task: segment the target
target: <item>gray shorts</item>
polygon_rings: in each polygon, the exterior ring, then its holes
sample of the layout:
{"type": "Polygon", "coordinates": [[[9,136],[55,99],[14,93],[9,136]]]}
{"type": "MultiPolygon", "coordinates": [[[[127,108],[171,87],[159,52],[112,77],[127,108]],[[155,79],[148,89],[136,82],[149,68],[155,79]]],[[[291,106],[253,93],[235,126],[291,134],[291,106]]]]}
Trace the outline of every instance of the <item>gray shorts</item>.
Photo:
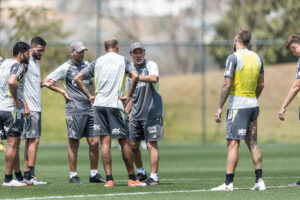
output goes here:
{"type": "Polygon", "coordinates": [[[0,138],[3,140],[8,138],[6,137],[17,137],[21,136],[23,130],[24,124],[24,114],[22,113],[11,112],[5,111],[0,111],[0,138]]]}
{"type": "Polygon", "coordinates": [[[41,134],[41,112],[39,112],[31,111],[28,116],[29,117],[25,118],[25,127],[24,131],[22,135],[22,139],[29,139],[40,138],[41,134]]]}
{"type": "Polygon", "coordinates": [[[125,116],[124,110],[115,108],[103,107],[95,106],[94,108],[95,120],[94,131],[96,134],[100,134],[101,136],[110,135],[112,139],[116,139],[129,138],[129,134],[128,121],[125,116]]]}
{"type": "Polygon", "coordinates": [[[90,115],[66,115],[67,130],[68,134],[68,138],[76,139],[80,139],[83,137],[96,137],[100,135],[98,133],[98,135],[94,133],[93,129],[94,123],[94,118],[93,114],[88,114],[90,115]]]}
{"type": "Polygon", "coordinates": [[[161,140],[164,138],[163,118],[162,117],[158,118],[149,120],[140,120],[142,121],[134,120],[130,120],[129,133],[130,131],[130,141],[133,142],[141,141],[141,140],[145,139],[146,142],[151,142],[161,140]]]}
{"type": "Polygon", "coordinates": [[[258,117],[259,113],[259,107],[253,107],[255,108],[235,109],[229,109],[227,110],[226,127],[226,139],[239,140],[244,140],[246,136],[249,124],[249,122],[254,120],[258,117]]]}

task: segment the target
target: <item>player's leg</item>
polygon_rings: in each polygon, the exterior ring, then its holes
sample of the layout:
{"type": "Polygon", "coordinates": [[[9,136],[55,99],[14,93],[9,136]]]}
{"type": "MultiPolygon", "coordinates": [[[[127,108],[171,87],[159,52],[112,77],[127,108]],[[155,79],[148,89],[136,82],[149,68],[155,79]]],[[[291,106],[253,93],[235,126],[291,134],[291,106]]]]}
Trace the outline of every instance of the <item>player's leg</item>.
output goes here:
{"type": "Polygon", "coordinates": [[[105,186],[108,187],[113,187],[114,185],[112,173],[112,168],[111,151],[110,152],[111,144],[111,136],[109,135],[102,135],[101,137],[100,135],[101,147],[101,158],[103,166],[106,176],[106,182],[107,182],[105,186]]]}
{"type": "Polygon", "coordinates": [[[81,183],[78,176],[77,171],[77,157],[79,146],[79,139],[77,139],[69,138],[68,141],[69,142],[68,149],[68,156],[70,172],[70,177],[69,182],[72,183],[81,183]]]}
{"type": "Polygon", "coordinates": [[[24,153],[24,176],[26,180],[30,180],[30,177],[28,175],[28,145],[29,141],[26,139],[25,138],[24,153]]]}
{"type": "Polygon", "coordinates": [[[255,190],[265,190],[266,188],[264,182],[262,178],[262,155],[257,143],[257,118],[249,122],[248,132],[247,133],[245,141],[250,151],[256,176],[255,185],[252,189],[255,190]]]}
{"type": "Polygon", "coordinates": [[[137,169],[137,173],[136,178],[140,181],[146,180],[147,179],[147,175],[145,170],[143,166],[142,157],[140,149],[140,141],[145,138],[144,137],[143,126],[142,128],[141,123],[140,121],[132,120],[130,122],[129,128],[129,132],[130,144],[133,156],[133,158],[135,165],[137,169]]]}
{"type": "Polygon", "coordinates": [[[158,172],[159,160],[159,153],[158,148],[157,141],[152,141],[145,143],[147,144],[147,148],[149,152],[150,164],[151,172],[150,177],[147,181],[147,185],[155,185],[159,184],[158,172]]]}
{"type": "Polygon", "coordinates": [[[89,181],[92,183],[104,183],[106,182],[105,179],[102,178],[98,172],[98,168],[99,152],[99,142],[98,137],[87,137],[87,141],[89,146],[89,150],[90,166],[90,174],[89,181]]]}

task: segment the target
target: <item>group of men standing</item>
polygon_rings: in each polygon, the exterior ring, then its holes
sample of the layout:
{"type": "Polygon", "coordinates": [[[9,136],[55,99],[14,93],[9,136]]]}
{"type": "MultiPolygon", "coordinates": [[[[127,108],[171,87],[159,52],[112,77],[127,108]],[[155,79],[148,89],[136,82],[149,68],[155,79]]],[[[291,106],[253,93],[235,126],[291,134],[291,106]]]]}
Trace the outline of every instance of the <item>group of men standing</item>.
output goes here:
{"type": "Polygon", "coordinates": [[[90,168],[89,182],[94,183],[105,183],[105,187],[114,187],[114,180],[112,175],[111,146],[111,139],[118,139],[129,178],[127,186],[142,186],[159,184],[158,173],[159,156],[158,152],[157,141],[163,139],[163,108],[162,99],[159,93],[159,76],[157,64],[145,59],[145,47],[139,42],[133,43],[130,48],[130,55],[134,64],[128,59],[118,54],[119,46],[116,38],[108,38],[104,43],[106,54],[100,57],[90,64],[84,60],[84,55],[87,49],[81,41],[73,42],[70,46],[70,54],[71,58],[48,75],[42,84],[40,78],[40,68],[37,60],[40,60],[45,50],[46,43],[41,37],[34,37],[29,45],[23,42],[18,42],[14,47],[13,58],[4,60],[0,65],[1,77],[0,81],[3,86],[0,93],[0,117],[1,139],[9,139],[5,155],[6,161],[6,171],[3,186],[18,186],[46,184],[35,177],[34,168],[41,131],[41,87],[45,86],[56,92],[61,93],[66,101],[66,117],[68,137],[68,155],[70,171],[69,183],[82,183],[77,173],[77,155],[80,139],[85,136],[89,146],[90,168]],[[138,144],[145,138],[150,156],[151,172],[149,179],[142,165],[141,155],[138,144]],[[21,133],[22,138],[26,139],[24,153],[24,179],[20,169],[19,148],[21,133]],[[107,179],[102,178],[98,172],[99,148],[99,135],[101,146],[101,158],[107,179]],[[126,75],[130,81],[128,95],[123,95],[124,91],[126,75]],[[56,86],[55,83],[60,80],[66,80],[65,90],[56,86]],[[134,161],[138,172],[135,176],[134,161]],[[26,120],[24,131],[23,127],[24,115],[26,120]],[[14,170],[16,179],[12,179],[14,170]],[[145,183],[141,182],[146,179],[145,183]]]}

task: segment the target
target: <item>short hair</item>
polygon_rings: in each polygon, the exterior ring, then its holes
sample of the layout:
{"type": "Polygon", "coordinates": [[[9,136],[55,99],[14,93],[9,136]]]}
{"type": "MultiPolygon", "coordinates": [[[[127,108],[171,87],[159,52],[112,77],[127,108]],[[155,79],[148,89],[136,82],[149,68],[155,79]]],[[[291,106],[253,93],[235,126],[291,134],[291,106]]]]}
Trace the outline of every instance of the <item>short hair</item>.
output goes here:
{"type": "Polygon", "coordinates": [[[110,49],[111,48],[115,48],[117,46],[118,42],[118,41],[115,37],[111,37],[106,39],[105,38],[104,45],[106,50],[110,49]]]}
{"type": "Polygon", "coordinates": [[[20,52],[23,53],[29,51],[29,47],[30,48],[28,44],[24,42],[20,41],[16,43],[13,48],[13,56],[17,56],[20,52]]]}
{"type": "Polygon", "coordinates": [[[293,42],[294,43],[300,44],[300,35],[297,35],[293,34],[289,36],[286,42],[286,47],[288,50],[290,46],[293,42]]]}
{"type": "Polygon", "coordinates": [[[248,46],[248,45],[250,42],[251,38],[251,34],[248,30],[244,29],[240,29],[237,34],[238,40],[238,41],[242,43],[243,45],[248,46]]]}
{"type": "Polygon", "coordinates": [[[44,39],[38,36],[36,36],[32,38],[30,44],[30,45],[37,46],[37,45],[46,46],[47,43],[46,43],[44,39]]]}

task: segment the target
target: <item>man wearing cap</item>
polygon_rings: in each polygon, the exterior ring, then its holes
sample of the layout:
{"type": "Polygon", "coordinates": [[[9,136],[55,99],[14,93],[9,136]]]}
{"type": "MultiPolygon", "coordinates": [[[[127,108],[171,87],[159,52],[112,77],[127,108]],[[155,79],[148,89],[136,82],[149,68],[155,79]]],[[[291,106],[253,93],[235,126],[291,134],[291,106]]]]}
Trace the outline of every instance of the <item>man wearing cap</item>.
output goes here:
{"type": "MultiPolygon", "coordinates": [[[[90,176],[89,181],[92,183],[100,183],[105,181],[98,173],[99,146],[98,133],[93,133],[94,119],[93,111],[91,105],[88,99],[77,86],[73,78],[83,69],[87,67],[89,63],[84,60],[84,54],[87,49],[81,41],[71,43],[70,50],[71,59],[60,66],[48,76],[44,82],[44,85],[53,90],[63,95],[66,101],[66,117],[69,146],[68,147],[68,155],[70,170],[70,177],[69,182],[72,183],[82,183],[81,182],[77,174],[76,166],[77,162],[77,154],[79,146],[79,142],[82,137],[86,137],[89,146],[90,166],[90,176]],[[57,81],[65,78],[66,86],[66,91],[54,85],[57,81]]],[[[94,93],[94,86],[93,79],[85,79],[84,82],[86,89],[94,93]]]]}
{"type": "Polygon", "coordinates": [[[101,134],[100,138],[101,142],[101,156],[106,176],[107,183],[104,185],[107,187],[114,187],[114,182],[112,174],[112,164],[110,146],[111,148],[111,139],[118,139],[120,145],[122,150],[122,156],[126,166],[129,178],[128,183],[128,187],[141,186],[146,186],[146,184],[137,180],[134,171],[134,165],[129,140],[128,122],[125,116],[123,103],[122,100],[127,104],[131,97],[138,81],[138,74],[134,67],[128,59],[118,54],[119,48],[118,42],[116,38],[113,37],[106,39],[104,43],[106,54],[100,57],[79,73],[74,79],[78,85],[94,106],[95,119],[94,132],[101,134]],[[97,84],[96,97],[89,92],[84,86],[83,80],[91,77],[95,77],[97,84]],[[132,77],[132,84],[127,95],[123,96],[125,84],[126,74],[130,74],[132,77]]]}
{"type": "MultiPolygon", "coordinates": [[[[144,181],[147,177],[146,172],[143,167],[140,149],[139,148],[141,140],[145,139],[150,158],[150,165],[151,171],[150,178],[146,180],[147,185],[155,185],[159,184],[158,175],[159,154],[158,149],[157,141],[162,140],[164,136],[163,119],[164,112],[162,99],[159,90],[159,76],[158,67],[155,62],[145,59],[145,50],[143,44],[139,42],[136,42],[130,45],[130,55],[139,74],[139,81],[130,101],[127,105],[125,111],[130,114],[130,141],[134,159],[137,169],[137,178],[144,181]]],[[[127,84],[131,84],[129,80],[127,84]]]]}

